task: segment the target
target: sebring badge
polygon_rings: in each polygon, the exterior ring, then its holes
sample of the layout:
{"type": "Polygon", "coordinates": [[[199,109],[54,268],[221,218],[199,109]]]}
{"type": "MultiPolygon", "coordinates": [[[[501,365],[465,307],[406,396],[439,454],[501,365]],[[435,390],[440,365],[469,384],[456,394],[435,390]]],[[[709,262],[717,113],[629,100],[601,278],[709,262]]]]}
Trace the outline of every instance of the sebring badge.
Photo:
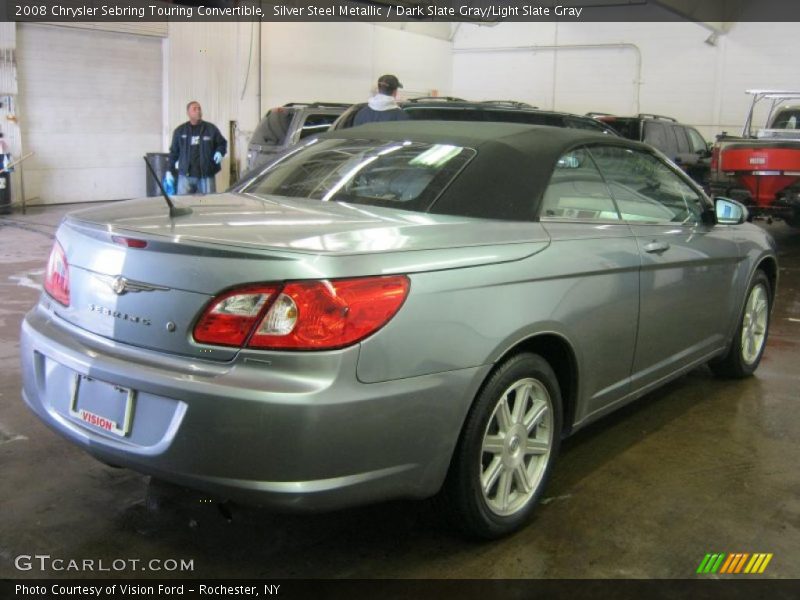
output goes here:
{"type": "Polygon", "coordinates": [[[136,324],[147,326],[151,326],[152,322],[150,318],[134,315],[120,311],[115,310],[102,306],[91,303],[88,307],[89,312],[99,313],[106,316],[136,324]]]}

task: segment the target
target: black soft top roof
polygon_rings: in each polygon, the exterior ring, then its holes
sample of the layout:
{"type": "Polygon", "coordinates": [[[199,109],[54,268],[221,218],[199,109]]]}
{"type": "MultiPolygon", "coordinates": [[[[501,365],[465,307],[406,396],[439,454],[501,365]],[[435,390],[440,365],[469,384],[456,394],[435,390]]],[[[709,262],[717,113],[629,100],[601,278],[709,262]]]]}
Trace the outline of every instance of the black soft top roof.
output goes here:
{"type": "Polygon", "coordinates": [[[354,139],[384,141],[409,141],[425,143],[449,144],[475,149],[477,154],[428,210],[434,213],[514,220],[531,220],[536,216],[539,203],[558,159],[565,153],[578,146],[596,144],[625,146],[652,152],[647,146],[628,140],[586,130],[508,123],[433,121],[395,121],[369,124],[322,134],[319,139],[354,139]]]}

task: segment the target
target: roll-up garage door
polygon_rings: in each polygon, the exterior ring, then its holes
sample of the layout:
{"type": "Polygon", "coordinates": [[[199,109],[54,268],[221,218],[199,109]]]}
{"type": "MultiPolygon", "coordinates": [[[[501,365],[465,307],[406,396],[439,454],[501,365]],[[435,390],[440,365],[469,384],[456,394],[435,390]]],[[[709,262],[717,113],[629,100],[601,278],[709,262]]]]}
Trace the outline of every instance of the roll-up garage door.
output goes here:
{"type": "Polygon", "coordinates": [[[108,200],[137,197],[145,194],[144,153],[161,150],[162,100],[162,40],[154,37],[21,23],[18,30],[17,44],[19,96],[17,110],[24,152],[36,153],[24,163],[25,196],[30,204],[43,204],[108,200]]]}

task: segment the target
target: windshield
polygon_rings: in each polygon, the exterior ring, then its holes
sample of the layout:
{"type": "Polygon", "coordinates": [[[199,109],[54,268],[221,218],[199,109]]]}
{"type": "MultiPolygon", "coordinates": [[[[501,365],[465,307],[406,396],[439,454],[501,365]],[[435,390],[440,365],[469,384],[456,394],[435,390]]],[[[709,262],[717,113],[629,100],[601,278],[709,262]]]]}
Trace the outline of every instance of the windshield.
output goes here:
{"type": "Polygon", "coordinates": [[[463,167],[475,154],[474,150],[454,145],[422,143],[407,141],[385,141],[337,139],[327,139],[311,143],[303,149],[274,164],[241,191],[249,193],[393,207],[421,211],[427,210],[463,167]]]}

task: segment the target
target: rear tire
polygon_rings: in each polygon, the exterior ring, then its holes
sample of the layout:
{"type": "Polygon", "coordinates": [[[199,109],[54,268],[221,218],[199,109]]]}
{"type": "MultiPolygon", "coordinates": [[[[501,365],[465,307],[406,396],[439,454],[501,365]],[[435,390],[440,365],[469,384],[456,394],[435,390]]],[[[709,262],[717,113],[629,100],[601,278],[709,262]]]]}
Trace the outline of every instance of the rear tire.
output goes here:
{"type": "Polygon", "coordinates": [[[709,363],[712,370],[718,376],[730,378],[743,378],[752,375],[758,367],[766,345],[772,301],[772,290],[768,279],[763,271],[759,270],[754,275],[747,293],[745,303],[739,318],[739,323],[731,345],[726,355],[709,363]]]}
{"type": "Polygon", "coordinates": [[[524,353],[512,357],[495,370],[477,396],[464,425],[440,499],[440,506],[447,511],[447,517],[459,528],[472,537],[491,539],[511,533],[522,526],[536,506],[544,488],[559,448],[562,425],[562,404],[558,381],[550,365],[539,355],[524,353]]]}

